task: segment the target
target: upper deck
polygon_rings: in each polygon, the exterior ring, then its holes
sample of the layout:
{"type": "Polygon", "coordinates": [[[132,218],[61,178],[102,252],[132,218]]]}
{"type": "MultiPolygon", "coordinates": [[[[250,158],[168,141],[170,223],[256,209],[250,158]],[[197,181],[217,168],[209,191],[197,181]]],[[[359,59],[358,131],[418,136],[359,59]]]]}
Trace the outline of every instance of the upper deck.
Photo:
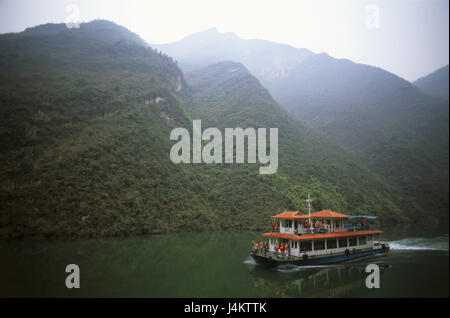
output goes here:
{"type": "Polygon", "coordinates": [[[276,233],[271,232],[262,234],[263,236],[274,237],[278,237],[278,238],[303,241],[308,240],[315,240],[333,238],[338,238],[352,236],[375,235],[384,233],[380,230],[364,230],[362,231],[352,231],[336,233],[313,234],[299,235],[290,234],[276,233]]]}
{"type": "Polygon", "coordinates": [[[383,231],[376,230],[369,224],[369,220],[376,217],[362,216],[350,216],[329,210],[323,210],[306,215],[296,211],[285,211],[272,217],[272,232],[263,235],[283,238],[298,239],[300,236],[302,240],[320,238],[326,238],[348,236],[368,235],[373,234],[381,234],[383,231]]]}

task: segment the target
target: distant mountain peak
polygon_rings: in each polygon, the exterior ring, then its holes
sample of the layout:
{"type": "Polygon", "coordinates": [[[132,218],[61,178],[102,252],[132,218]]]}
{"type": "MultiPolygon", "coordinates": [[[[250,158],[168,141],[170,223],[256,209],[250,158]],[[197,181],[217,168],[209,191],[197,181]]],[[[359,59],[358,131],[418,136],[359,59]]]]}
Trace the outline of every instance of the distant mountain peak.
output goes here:
{"type": "Polygon", "coordinates": [[[218,29],[216,27],[213,27],[209,28],[203,31],[197,32],[200,33],[204,32],[207,33],[219,33],[218,29]]]}
{"type": "Polygon", "coordinates": [[[111,21],[98,19],[87,22],[80,23],[79,28],[70,28],[64,23],[48,23],[29,28],[24,31],[24,34],[35,36],[44,36],[58,34],[61,32],[71,32],[80,33],[100,41],[109,42],[115,42],[122,41],[133,42],[144,47],[148,47],[148,44],[135,33],[126,28],[111,21]]]}
{"type": "Polygon", "coordinates": [[[426,93],[431,95],[440,97],[449,100],[449,65],[446,65],[429,74],[414,81],[413,84],[417,87],[422,91],[426,93]]]}
{"type": "Polygon", "coordinates": [[[27,33],[38,34],[38,33],[42,34],[46,34],[50,33],[63,31],[67,29],[67,26],[63,23],[55,24],[57,23],[47,23],[45,24],[39,25],[32,27],[26,28],[24,32],[27,33]]]}
{"type": "MultiPolygon", "coordinates": [[[[66,30],[70,28],[64,23],[45,23],[47,24],[42,24],[25,29],[25,32],[40,32],[59,31],[66,30]]],[[[100,27],[105,28],[103,27],[115,28],[126,29],[126,28],[115,23],[111,21],[97,19],[99,20],[93,20],[89,22],[84,22],[79,24],[80,28],[90,27],[94,27],[96,28],[100,27]]]]}
{"type": "Polygon", "coordinates": [[[176,42],[152,46],[177,59],[181,68],[186,72],[202,68],[208,65],[227,60],[236,61],[243,63],[251,73],[259,78],[274,78],[286,76],[295,66],[313,53],[306,49],[299,49],[286,44],[281,44],[259,39],[241,39],[235,33],[229,32],[221,33],[215,28],[211,28],[200,32],[192,34],[176,42]]]}

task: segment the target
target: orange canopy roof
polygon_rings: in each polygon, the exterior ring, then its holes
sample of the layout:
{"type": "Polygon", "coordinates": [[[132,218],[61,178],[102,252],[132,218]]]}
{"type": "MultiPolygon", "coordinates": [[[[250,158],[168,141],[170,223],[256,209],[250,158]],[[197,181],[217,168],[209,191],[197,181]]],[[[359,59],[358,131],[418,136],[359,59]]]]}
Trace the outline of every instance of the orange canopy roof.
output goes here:
{"type": "Polygon", "coordinates": [[[336,212],[334,212],[330,210],[323,210],[317,212],[311,213],[311,217],[314,218],[335,218],[333,219],[340,218],[349,218],[349,216],[347,215],[336,212]]]}
{"type": "Polygon", "coordinates": [[[280,214],[273,216],[273,218],[280,219],[304,219],[309,217],[305,215],[304,215],[298,211],[285,211],[280,214]]]}
{"type": "MultiPolygon", "coordinates": [[[[349,218],[349,216],[347,215],[336,212],[334,212],[330,210],[324,210],[312,213],[311,214],[311,218],[316,218],[337,219],[342,219],[349,218]]],[[[281,213],[272,217],[272,218],[279,219],[308,219],[309,217],[310,216],[306,215],[303,214],[298,211],[285,211],[281,213]]]]}
{"type": "Polygon", "coordinates": [[[300,240],[314,240],[331,238],[335,238],[352,236],[369,235],[381,234],[384,232],[380,230],[369,230],[365,231],[345,232],[335,233],[313,234],[302,235],[298,235],[279,233],[264,233],[263,236],[275,237],[287,239],[300,240]]]}

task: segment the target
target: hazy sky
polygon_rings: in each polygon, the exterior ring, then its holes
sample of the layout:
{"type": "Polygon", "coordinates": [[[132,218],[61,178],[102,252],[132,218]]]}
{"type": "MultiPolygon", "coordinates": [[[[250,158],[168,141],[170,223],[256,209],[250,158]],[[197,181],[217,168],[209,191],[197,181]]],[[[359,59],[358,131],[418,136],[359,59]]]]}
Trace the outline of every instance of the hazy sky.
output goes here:
{"type": "Polygon", "coordinates": [[[431,72],[449,63],[449,0],[358,0],[344,1],[334,0],[324,1],[316,0],[306,1],[294,0],[290,1],[240,0],[156,0],[141,1],[87,0],[0,0],[0,33],[22,31],[28,27],[50,22],[57,23],[75,20],[88,21],[98,18],[111,20],[128,28],[150,43],[165,43],[178,40],[189,34],[216,26],[220,32],[232,32],[243,38],[259,38],[289,44],[296,47],[309,49],[316,53],[325,52],[337,58],[347,58],[355,62],[379,66],[408,80],[414,80],[431,72]]]}

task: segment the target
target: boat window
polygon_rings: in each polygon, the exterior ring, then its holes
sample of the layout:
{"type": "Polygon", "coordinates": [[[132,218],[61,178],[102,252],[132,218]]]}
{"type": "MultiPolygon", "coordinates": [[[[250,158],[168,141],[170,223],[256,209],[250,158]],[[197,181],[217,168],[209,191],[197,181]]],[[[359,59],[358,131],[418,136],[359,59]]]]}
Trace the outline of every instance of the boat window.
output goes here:
{"type": "Polygon", "coordinates": [[[339,241],[339,248],[346,247],[347,247],[347,238],[340,238],[339,241]]]}
{"type": "Polygon", "coordinates": [[[311,251],[312,249],[312,242],[310,241],[302,241],[304,242],[300,242],[300,250],[303,251],[311,251]]]}
{"type": "Polygon", "coordinates": [[[365,236],[360,236],[359,239],[359,244],[362,245],[363,245],[367,244],[367,237],[365,236]]]}
{"type": "Polygon", "coordinates": [[[335,239],[328,239],[327,242],[327,249],[332,249],[337,248],[337,240],[335,239]]]}
{"type": "Polygon", "coordinates": [[[314,241],[314,250],[321,250],[325,249],[325,242],[324,240],[320,240],[318,241],[314,241]]]}
{"type": "Polygon", "coordinates": [[[350,237],[349,240],[349,246],[356,246],[357,244],[357,238],[355,237],[350,237]]]}

